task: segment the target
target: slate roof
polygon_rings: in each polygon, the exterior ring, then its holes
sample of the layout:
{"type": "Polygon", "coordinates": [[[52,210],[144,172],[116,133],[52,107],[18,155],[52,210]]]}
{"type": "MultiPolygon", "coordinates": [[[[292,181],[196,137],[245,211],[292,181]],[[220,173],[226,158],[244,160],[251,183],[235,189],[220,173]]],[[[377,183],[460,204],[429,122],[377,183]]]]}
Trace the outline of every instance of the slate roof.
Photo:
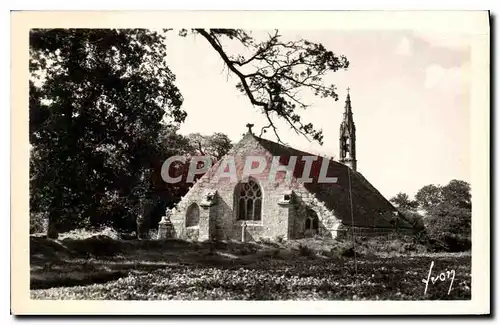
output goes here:
{"type": "MultiPolygon", "coordinates": [[[[265,139],[254,136],[255,140],[270,153],[274,156],[281,156],[285,161],[287,156],[315,156],[319,158],[313,164],[311,175],[313,182],[304,184],[305,189],[312,193],[330,209],[334,210],[337,216],[341,218],[342,222],[346,225],[351,225],[354,218],[354,225],[360,227],[395,227],[391,220],[397,219],[397,226],[403,228],[411,228],[411,226],[402,216],[397,213],[397,209],[360,173],[351,169],[345,165],[327,157],[324,157],[298,150],[288,146],[265,139]],[[338,177],[337,184],[325,184],[318,181],[319,172],[323,159],[329,159],[327,177],[338,177]],[[351,205],[349,191],[349,179],[351,186],[353,212],[351,216],[351,205]]],[[[294,179],[301,178],[304,164],[299,157],[294,172],[294,179]]]]}
{"type": "MultiPolygon", "coordinates": [[[[360,173],[332,159],[303,151],[247,133],[230,151],[226,156],[235,156],[237,174],[241,174],[243,169],[243,156],[267,154],[268,164],[272,156],[279,156],[281,164],[287,164],[290,156],[298,156],[291,185],[299,186],[297,179],[301,178],[305,164],[300,157],[309,156],[314,156],[318,159],[313,162],[310,175],[314,180],[310,183],[303,183],[304,188],[311,193],[329,209],[334,211],[335,215],[341,219],[344,225],[351,225],[354,219],[354,225],[358,227],[381,228],[394,228],[395,224],[390,220],[397,220],[397,226],[401,228],[412,228],[412,227],[389,201],[360,173]],[[321,166],[325,158],[329,161],[326,177],[338,177],[336,184],[318,182],[321,166]],[[351,202],[349,192],[349,180],[352,194],[352,215],[351,212],[351,202]]],[[[213,165],[211,169],[196,182],[206,182],[215,173],[224,157],[213,165]]],[[[217,186],[215,183],[206,186],[217,186]]],[[[270,167],[266,167],[266,173],[270,167]]],[[[283,181],[277,178],[277,182],[283,181]]]]}

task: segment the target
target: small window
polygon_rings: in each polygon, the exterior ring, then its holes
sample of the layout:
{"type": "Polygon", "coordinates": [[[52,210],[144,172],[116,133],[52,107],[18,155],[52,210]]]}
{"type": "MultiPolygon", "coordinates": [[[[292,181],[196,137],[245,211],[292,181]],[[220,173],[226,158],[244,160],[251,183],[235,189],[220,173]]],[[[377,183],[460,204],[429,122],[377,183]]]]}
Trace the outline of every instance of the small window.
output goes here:
{"type": "Polygon", "coordinates": [[[305,230],[308,231],[317,231],[319,228],[319,220],[317,214],[313,210],[309,209],[307,212],[307,216],[305,222],[305,230]]]}
{"type": "Polygon", "coordinates": [[[192,203],[188,208],[186,212],[186,227],[189,227],[198,226],[199,224],[200,211],[199,207],[196,203],[192,203]]]}

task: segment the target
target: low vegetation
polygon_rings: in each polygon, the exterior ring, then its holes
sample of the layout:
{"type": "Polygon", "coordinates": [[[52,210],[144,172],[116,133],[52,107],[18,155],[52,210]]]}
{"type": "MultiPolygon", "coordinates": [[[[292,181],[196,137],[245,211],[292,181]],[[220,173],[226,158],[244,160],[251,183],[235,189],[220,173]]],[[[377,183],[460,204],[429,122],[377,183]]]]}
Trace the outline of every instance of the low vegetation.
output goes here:
{"type": "Polygon", "coordinates": [[[120,240],[101,235],[83,239],[72,239],[52,240],[41,237],[31,237],[31,298],[36,299],[150,299],[223,299],[250,300],[296,299],[361,300],[470,299],[470,269],[471,261],[469,253],[424,253],[410,250],[409,245],[389,243],[381,250],[382,240],[360,241],[353,248],[352,243],[316,240],[312,239],[282,242],[268,241],[252,243],[230,242],[193,242],[177,240],[120,240]],[[449,294],[451,279],[430,284],[424,296],[425,284],[421,281],[428,278],[430,264],[434,261],[432,276],[437,276],[442,272],[455,270],[455,277],[449,294]]]}

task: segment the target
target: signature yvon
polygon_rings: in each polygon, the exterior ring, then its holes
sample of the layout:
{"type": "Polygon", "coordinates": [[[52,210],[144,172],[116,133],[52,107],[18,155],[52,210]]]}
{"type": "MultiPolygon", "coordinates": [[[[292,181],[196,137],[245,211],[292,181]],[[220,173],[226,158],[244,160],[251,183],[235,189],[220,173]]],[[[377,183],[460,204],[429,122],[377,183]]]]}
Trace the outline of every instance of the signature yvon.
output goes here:
{"type": "Polygon", "coordinates": [[[453,284],[455,277],[455,270],[447,270],[435,276],[432,276],[432,270],[434,265],[434,261],[432,261],[430,267],[427,279],[422,279],[422,282],[426,284],[425,285],[424,295],[426,294],[428,289],[429,283],[435,284],[438,280],[442,282],[447,281],[445,280],[450,280],[450,285],[448,291],[448,295],[449,295],[452,289],[453,284]]]}

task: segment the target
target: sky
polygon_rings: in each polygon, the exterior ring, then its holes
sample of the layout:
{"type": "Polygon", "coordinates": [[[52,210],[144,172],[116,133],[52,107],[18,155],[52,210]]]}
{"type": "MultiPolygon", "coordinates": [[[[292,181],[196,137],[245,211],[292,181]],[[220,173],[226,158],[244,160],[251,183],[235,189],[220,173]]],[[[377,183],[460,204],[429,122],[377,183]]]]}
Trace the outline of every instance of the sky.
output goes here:
{"type": "MultiPolygon", "coordinates": [[[[305,97],[304,101],[313,104],[306,110],[300,110],[301,119],[314,123],[315,127],[323,130],[323,145],[309,141],[296,133],[283,123],[277,123],[281,140],[295,148],[317,154],[324,154],[335,158],[339,156],[339,130],[348,86],[349,88],[356,129],[357,168],[387,199],[402,191],[412,196],[422,187],[429,184],[446,184],[454,178],[470,182],[470,39],[464,34],[424,34],[409,30],[371,31],[306,30],[302,31],[279,30],[284,40],[296,40],[301,38],[320,43],[338,55],[345,55],[351,64],[347,70],[329,73],[325,81],[336,85],[340,100],[305,97]]],[[[176,84],[184,97],[183,108],[188,115],[180,130],[181,134],[224,132],[234,142],[238,142],[246,131],[246,123],[254,123],[256,131],[267,124],[264,116],[252,106],[248,98],[235,88],[236,78],[228,72],[219,56],[201,36],[193,35],[183,38],[171,31],[167,37],[167,61],[176,78],[176,84]]],[[[275,141],[272,131],[262,136],[275,141]]],[[[229,54],[234,49],[227,47],[229,54]]]]}

